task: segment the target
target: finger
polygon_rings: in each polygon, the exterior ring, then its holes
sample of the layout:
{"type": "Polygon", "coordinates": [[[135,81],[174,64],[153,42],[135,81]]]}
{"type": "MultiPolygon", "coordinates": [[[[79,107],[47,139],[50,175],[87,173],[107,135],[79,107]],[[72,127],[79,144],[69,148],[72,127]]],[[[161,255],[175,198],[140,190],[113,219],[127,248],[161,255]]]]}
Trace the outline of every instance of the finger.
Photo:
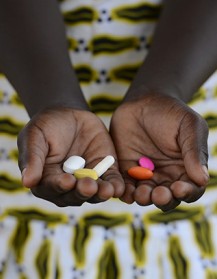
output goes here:
{"type": "Polygon", "coordinates": [[[101,201],[105,201],[109,199],[114,196],[115,190],[114,186],[113,185],[110,181],[106,181],[100,180],[98,182],[98,189],[97,196],[101,201]]]}
{"type": "Polygon", "coordinates": [[[98,185],[96,181],[90,178],[86,177],[78,180],[77,181],[76,190],[76,194],[77,198],[81,199],[85,199],[85,200],[89,199],[95,195],[97,193],[98,189],[98,185]]]}
{"type": "Polygon", "coordinates": [[[92,198],[87,201],[90,203],[98,203],[106,201],[114,196],[114,188],[112,184],[110,182],[99,179],[97,182],[98,182],[98,191],[92,198]]]}
{"type": "Polygon", "coordinates": [[[75,189],[64,195],[61,199],[62,199],[61,203],[73,206],[76,205],[80,205],[84,203],[84,202],[93,203],[97,203],[105,201],[112,197],[114,193],[114,189],[112,185],[109,182],[101,180],[96,181],[90,178],[83,178],[78,180],[75,189]]]}
{"type": "MultiPolygon", "coordinates": [[[[101,179],[110,183],[111,186],[112,184],[113,190],[113,197],[117,198],[122,196],[124,192],[125,188],[125,185],[124,180],[121,175],[117,169],[110,169],[100,178],[103,178],[101,179]]],[[[103,188],[104,190],[104,185],[103,188]]]]}
{"type": "MultiPolygon", "coordinates": [[[[119,170],[119,168],[118,164],[117,159],[115,159],[113,164],[109,167],[104,174],[100,176],[100,179],[106,181],[110,182],[113,186],[114,190],[113,196],[117,198],[118,197],[120,197],[123,193],[125,189],[125,184],[122,176],[119,170]]],[[[112,161],[113,163],[113,160],[112,161]]]]}
{"type": "Polygon", "coordinates": [[[171,190],[175,198],[180,201],[184,201],[188,203],[189,203],[193,202],[197,200],[203,195],[205,191],[205,187],[199,187],[191,182],[177,181],[171,185],[171,190]]]}
{"type": "Polygon", "coordinates": [[[173,196],[171,191],[168,187],[162,186],[157,186],[157,187],[153,189],[151,196],[152,201],[154,205],[163,211],[168,211],[173,209],[179,205],[180,203],[180,201],[176,200],[173,196]]]}
{"type": "Polygon", "coordinates": [[[59,197],[75,188],[76,184],[76,180],[74,176],[70,175],[71,174],[64,173],[60,174],[58,173],[56,174],[49,175],[51,174],[49,174],[44,177],[37,186],[31,188],[32,193],[37,197],[45,199],[50,201],[53,202],[59,197]]]}
{"type": "Polygon", "coordinates": [[[123,172],[122,173],[123,178],[125,183],[125,190],[123,194],[120,198],[120,200],[128,204],[132,204],[135,200],[134,199],[134,194],[136,187],[136,185],[137,181],[129,176],[127,173],[126,167],[125,167],[123,172]]]}
{"type": "Polygon", "coordinates": [[[120,197],[120,200],[128,204],[132,204],[134,201],[134,197],[135,185],[130,183],[125,183],[125,190],[124,194],[120,197]]]}
{"type": "Polygon", "coordinates": [[[76,186],[70,191],[58,197],[58,206],[79,206],[93,197],[96,193],[98,189],[98,186],[95,180],[92,179],[87,177],[88,178],[83,178],[76,181],[76,186]]]}
{"type": "Polygon", "coordinates": [[[97,191],[98,187],[96,181],[90,178],[84,178],[76,181],[75,177],[69,174],[64,174],[60,175],[53,175],[54,179],[43,179],[39,185],[31,189],[32,193],[37,197],[47,200],[55,204],[60,207],[73,206],[80,206],[94,195],[97,191]]]}
{"type": "Polygon", "coordinates": [[[122,196],[120,196],[120,200],[129,204],[131,204],[135,201],[134,198],[134,192],[136,188],[136,185],[137,181],[128,175],[128,171],[131,167],[138,166],[137,161],[133,160],[120,160],[119,162],[120,170],[124,183],[124,192],[122,196]]]}
{"type": "Polygon", "coordinates": [[[185,124],[181,128],[180,132],[180,136],[179,143],[181,148],[184,161],[185,168],[188,175],[191,180],[196,184],[200,186],[204,186],[208,183],[209,177],[208,171],[206,167],[208,163],[208,151],[207,144],[208,132],[208,128],[206,122],[199,115],[192,120],[188,114],[185,120],[184,118],[185,124]]]}
{"type": "Polygon", "coordinates": [[[146,206],[152,204],[151,196],[153,188],[152,186],[144,184],[140,185],[135,190],[134,195],[134,199],[137,203],[138,204],[142,206],[146,206]]]}
{"type": "Polygon", "coordinates": [[[37,185],[41,179],[44,165],[45,163],[45,159],[48,153],[48,147],[42,134],[41,131],[34,127],[34,129],[30,129],[26,128],[19,134],[18,139],[18,145],[19,155],[18,159],[19,167],[22,173],[22,182],[24,186],[29,188],[33,187],[37,185]]]}

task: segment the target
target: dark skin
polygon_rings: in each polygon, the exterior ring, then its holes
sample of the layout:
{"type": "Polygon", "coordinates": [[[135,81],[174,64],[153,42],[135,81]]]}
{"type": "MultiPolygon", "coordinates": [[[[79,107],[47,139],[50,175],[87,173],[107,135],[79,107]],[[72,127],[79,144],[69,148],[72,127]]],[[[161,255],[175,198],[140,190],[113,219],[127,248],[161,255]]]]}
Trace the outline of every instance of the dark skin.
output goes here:
{"type": "Polygon", "coordinates": [[[204,192],[209,179],[207,170],[208,158],[207,144],[208,132],[207,124],[201,116],[196,113],[184,103],[190,100],[193,94],[217,68],[217,40],[215,35],[214,26],[217,26],[217,1],[175,1],[167,0],[155,32],[153,42],[149,53],[134,79],[121,106],[117,109],[112,118],[111,129],[111,134],[118,154],[120,170],[125,180],[126,190],[121,199],[128,203],[135,201],[141,205],[154,204],[164,211],[170,210],[176,207],[181,201],[190,202],[196,201],[204,192]],[[126,176],[126,170],[131,166],[138,165],[138,158],[144,155],[151,157],[156,166],[153,178],[149,181],[136,181],[126,176]],[[126,125],[122,122],[124,118],[126,125]]]}
{"type": "Polygon", "coordinates": [[[0,52],[9,54],[0,58],[0,64],[4,72],[15,88],[24,104],[31,119],[28,124],[18,136],[19,164],[23,179],[24,186],[29,187],[36,196],[50,201],[60,206],[77,206],[87,202],[101,202],[113,197],[120,197],[124,191],[124,182],[119,172],[117,163],[104,176],[96,181],[89,179],[84,179],[76,181],[74,177],[63,173],[62,164],[68,157],[75,154],[84,157],[89,167],[93,166],[108,154],[112,155],[117,158],[111,138],[103,123],[94,115],[90,112],[82,93],[76,76],[69,59],[64,25],[57,1],[51,0],[42,0],[36,1],[22,0],[19,4],[19,9],[16,8],[17,2],[13,0],[5,1],[0,1],[1,9],[1,15],[0,33],[2,42],[0,52]],[[82,147],[79,151],[75,148],[82,147]]]}
{"type": "Polygon", "coordinates": [[[182,201],[191,202],[195,201],[203,194],[208,180],[207,167],[207,143],[208,129],[204,120],[183,102],[190,100],[193,94],[215,70],[217,65],[217,41],[214,26],[217,26],[217,2],[209,0],[192,1],[182,0],[167,0],[157,27],[151,49],[128,91],[124,100],[112,117],[110,136],[102,123],[89,112],[83,97],[69,58],[63,24],[57,2],[53,0],[43,1],[22,0],[17,10],[15,0],[2,0],[0,12],[0,34],[1,38],[0,53],[5,54],[0,57],[0,66],[18,92],[30,116],[31,120],[18,137],[20,164],[20,168],[23,173],[23,184],[31,189],[35,195],[55,203],[60,206],[79,205],[85,201],[90,202],[104,201],[112,197],[120,197],[124,202],[131,203],[135,201],[141,205],[153,204],[165,211],[173,209],[182,201]],[[84,157],[90,167],[106,155],[114,155],[119,164],[119,172],[117,164],[97,182],[87,179],[75,181],[74,177],[62,172],[61,167],[64,160],[74,152],[84,157]],[[154,177],[149,181],[135,181],[126,175],[126,170],[137,162],[142,155],[150,156],[156,166],[154,177]],[[69,137],[63,137],[69,128],[72,132],[69,137]],[[86,139],[73,136],[85,134],[89,135],[86,139]],[[80,140],[77,146],[75,138],[80,140]],[[87,132],[88,127],[95,127],[87,132]],[[61,117],[57,116],[61,110],[61,117]],[[58,132],[61,126],[62,133],[58,132]],[[100,139],[95,135],[100,134],[100,139]],[[38,147],[33,142],[37,142],[38,147]]]}
{"type": "Polygon", "coordinates": [[[190,202],[196,201],[205,192],[205,186],[209,179],[207,170],[205,166],[207,162],[207,141],[208,131],[206,123],[202,118],[183,103],[174,98],[153,93],[135,101],[124,103],[114,114],[111,125],[111,134],[118,154],[120,169],[125,181],[126,189],[124,194],[121,199],[128,203],[136,202],[141,205],[145,205],[154,204],[161,209],[165,211],[175,208],[181,201],[190,202]],[[150,180],[136,181],[127,175],[127,171],[130,167],[138,165],[138,159],[146,154],[155,164],[154,176],[150,180]]]}
{"type": "Polygon", "coordinates": [[[89,111],[77,110],[73,110],[70,108],[58,108],[50,109],[35,115],[25,128],[20,134],[18,140],[18,146],[20,154],[19,159],[20,170],[23,170],[23,184],[31,189],[35,196],[51,201],[59,206],[79,206],[85,202],[96,203],[107,200],[112,197],[119,197],[123,194],[124,188],[124,183],[118,169],[117,161],[103,176],[96,181],[92,179],[88,178],[77,180],[73,175],[63,172],[62,167],[63,162],[69,157],[75,154],[85,158],[87,168],[92,168],[109,153],[117,159],[115,150],[110,137],[104,125],[99,118],[89,111]]]}

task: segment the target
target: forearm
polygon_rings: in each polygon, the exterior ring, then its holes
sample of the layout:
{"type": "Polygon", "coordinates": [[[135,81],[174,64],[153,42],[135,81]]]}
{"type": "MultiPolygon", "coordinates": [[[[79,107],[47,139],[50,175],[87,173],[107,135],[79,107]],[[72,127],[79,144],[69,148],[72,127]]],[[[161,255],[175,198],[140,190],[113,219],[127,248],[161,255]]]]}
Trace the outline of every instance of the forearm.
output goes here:
{"type": "Polygon", "coordinates": [[[217,68],[217,38],[216,34],[217,22],[217,1],[211,0],[167,0],[164,7],[155,32],[153,41],[149,53],[137,74],[126,96],[127,101],[137,96],[146,94],[146,92],[159,92],[180,98],[187,102],[197,90],[217,68]]]}
{"type": "Polygon", "coordinates": [[[19,1],[13,0],[0,0],[0,65],[1,69],[15,88],[24,104],[30,116],[31,116],[43,108],[55,105],[67,106],[77,108],[82,108],[87,109],[87,105],[82,94],[76,75],[72,67],[68,53],[64,24],[59,10],[58,1],[54,0],[23,0],[19,1]]]}

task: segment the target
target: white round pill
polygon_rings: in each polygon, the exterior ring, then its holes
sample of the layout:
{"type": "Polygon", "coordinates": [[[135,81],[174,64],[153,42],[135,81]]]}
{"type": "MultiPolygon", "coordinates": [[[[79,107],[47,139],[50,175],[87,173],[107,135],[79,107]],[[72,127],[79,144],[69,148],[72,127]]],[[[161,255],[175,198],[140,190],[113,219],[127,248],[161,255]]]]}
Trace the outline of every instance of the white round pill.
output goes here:
{"type": "Polygon", "coordinates": [[[67,173],[73,174],[75,170],[84,168],[85,164],[85,159],[79,156],[75,155],[70,157],[64,162],[63,167],[63,171],[67,173]]]}
{"type": "Polygon", "coordinates": [[[107,156],[94,167],[93,170],[95,170],[97,173],[99,178],[102,175],[114,164],[115,160],[113,156],[109,155],[107,156]]]}

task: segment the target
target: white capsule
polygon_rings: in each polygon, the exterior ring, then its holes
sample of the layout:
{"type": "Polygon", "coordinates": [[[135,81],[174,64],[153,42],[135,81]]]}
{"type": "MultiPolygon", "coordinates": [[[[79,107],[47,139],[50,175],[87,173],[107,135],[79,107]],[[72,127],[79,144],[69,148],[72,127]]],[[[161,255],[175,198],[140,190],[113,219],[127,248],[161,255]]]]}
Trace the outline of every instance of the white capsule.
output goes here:
{"type": "Polygon", "coordinates": [[[75,155],[70,157],[64,162],[63,167],[63,171],[67,173],[73,174],[75,170],[84,168],[85,164],[85,162],[84,158],[75,155]]]}
{"type": "Polygon", "coordinates": [[[102,175],[114,164],[115,160],[113,156],[109,155],[107,156],[94,167],[93,170],[95,170],[98,175],[99,178],[102,175]]]}

